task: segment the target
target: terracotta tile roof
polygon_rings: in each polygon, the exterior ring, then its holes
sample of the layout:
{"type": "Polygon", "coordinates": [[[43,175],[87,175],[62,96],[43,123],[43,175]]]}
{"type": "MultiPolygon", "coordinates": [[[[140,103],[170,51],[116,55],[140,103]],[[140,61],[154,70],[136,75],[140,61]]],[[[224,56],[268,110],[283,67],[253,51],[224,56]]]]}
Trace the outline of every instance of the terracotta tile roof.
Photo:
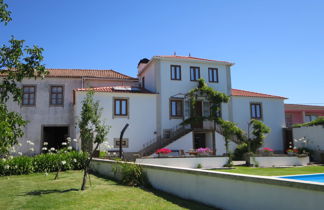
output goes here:
{"type": "Polygon", "coordinates": [[[292,104],[285,104],[285,108],[286,112],[288,110],[315,110],[324,111],[324,106],[320,106],[308,105],[292,104]]]}
{"type": "Polygon", "coordinates": [[[95,92],[111,92],[128,93],[139,93],[154,94],[154,93],[142,88],[137,87],[125,86],[109,86],[105,87],[89,88],[83,88],[75,89],[75,91],[88,91],[93,90],[95,92]]]}
{"type": "Polygon", "coordinates": [[[253,97],[270,98],[283,99],[287,99],[287,98],[279,96],[265,94],[253,92],[242,90],[236,89],[232,89],[232,96],[236,96],[249,97],[253,97]]]}
{"type": "Polygon", "coordinates": [[[228,65],[233,65],[235,64],[230,62],[224,61],[213,60],[200,58],[188,56],[184,56],[170,55],[158,55],[160,56],[155,56],[153,57],[169,58],[184,59],[193,60],[208,61],[216,62],[220,62],[224,63],[228,65]]]}
{"type": "Polygon", "coordinates": [[[104,70],[86,69],[46,69],[49,71],[49,75],[46,76],[49,77],[65,77],[72,78],[91,77],[100,78],[119,79],[124,79],[137,80],[137,79],[120,73],[113,70],[104,70]]]}

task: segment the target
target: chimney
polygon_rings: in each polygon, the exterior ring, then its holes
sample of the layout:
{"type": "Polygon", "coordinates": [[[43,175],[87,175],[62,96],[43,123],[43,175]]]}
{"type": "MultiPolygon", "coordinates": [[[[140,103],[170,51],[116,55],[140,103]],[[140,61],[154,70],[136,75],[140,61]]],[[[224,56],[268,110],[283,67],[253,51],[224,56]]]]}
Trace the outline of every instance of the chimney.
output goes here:
{"type": "Polygon", "coordinates": [[[140,60],[137,67],[138,71],[138,75],[140,73],[150,60],[146,58],[144,58],[140,60]]]}

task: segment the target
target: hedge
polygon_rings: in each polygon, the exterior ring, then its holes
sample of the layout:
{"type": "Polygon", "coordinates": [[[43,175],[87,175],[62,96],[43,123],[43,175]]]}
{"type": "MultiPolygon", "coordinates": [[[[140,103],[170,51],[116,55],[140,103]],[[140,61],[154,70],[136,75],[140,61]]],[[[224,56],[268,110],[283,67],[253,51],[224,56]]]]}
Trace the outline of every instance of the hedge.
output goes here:
{"type": "Polygon", "coordinates": [[[10,159],[0,159],[0,176],[11,175],[17,175],[34,173],[39,172],[52,172],[56,171],[60,166],[62,171],[67,170],[78,170],[82,169],[85,162],[87,158],[87,154],[82,152],[74,151],[63,153],[54,153],[40,154],[32,157],[26,156],[20,156],[14,157],[10,159]]]}

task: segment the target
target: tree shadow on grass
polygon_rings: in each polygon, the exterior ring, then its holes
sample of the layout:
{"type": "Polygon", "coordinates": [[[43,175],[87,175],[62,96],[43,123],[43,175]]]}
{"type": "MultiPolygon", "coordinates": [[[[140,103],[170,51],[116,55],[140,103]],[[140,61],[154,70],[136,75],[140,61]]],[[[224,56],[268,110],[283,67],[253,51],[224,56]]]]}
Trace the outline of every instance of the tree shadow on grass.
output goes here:
{"type": "MultiPolygon", "coordinates": [[[[174,195],[161,191],[160,191],[148,186],[149,187],[141,187],[141,189],[149,193],[153,193],[153,194],[178,206],[181,207],[192,210],[199,210],[220,209],[209,206],[205,205],[204,204],[189,200],[184,199],[174,195]]],[[[100,174],[95,172],[92,172],[92,175],[102,179],[104,180],[108,180],[116,182],[112,185],[117,185],[124,186],[119,180],[106,176],[100,174]]]]}
{"type": "Polygon", "coordinates": [[[144,190],[155,195],[164,199],[174,204],[187,209],[194,210],[202,210],[217,209],[221,210],[219,208],[215,208],[210,206],[204,205],[204,204],[189,200],[184,199],[174,195],[164,192],[151,188],[141,188],[144,190]]]}
{"type": "Polygon", "coordinates": [[[28,192],[23,195],[23,196],[28,195],[32,195],[36,196],[48,194],[57,193],[65,193],[73,191],[79,191],[79,189],[73,188],[65,190],[52,189],[54,190],[37,190],[28,192]]]}

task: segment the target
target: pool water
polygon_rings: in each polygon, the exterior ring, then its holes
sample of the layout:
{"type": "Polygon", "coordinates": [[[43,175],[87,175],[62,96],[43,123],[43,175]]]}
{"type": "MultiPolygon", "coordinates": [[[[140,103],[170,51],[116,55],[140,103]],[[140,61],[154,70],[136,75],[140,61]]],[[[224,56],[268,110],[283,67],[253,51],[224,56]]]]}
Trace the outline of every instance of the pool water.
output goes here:
{"type": "Polygon", "coordinates": [[[313,174],[311,175],[300,175],[292,176],[288,176],[278,177],[280,178],[291,179],[295,180],[308,181],[324,183],[324,174],[313,174]]]}

